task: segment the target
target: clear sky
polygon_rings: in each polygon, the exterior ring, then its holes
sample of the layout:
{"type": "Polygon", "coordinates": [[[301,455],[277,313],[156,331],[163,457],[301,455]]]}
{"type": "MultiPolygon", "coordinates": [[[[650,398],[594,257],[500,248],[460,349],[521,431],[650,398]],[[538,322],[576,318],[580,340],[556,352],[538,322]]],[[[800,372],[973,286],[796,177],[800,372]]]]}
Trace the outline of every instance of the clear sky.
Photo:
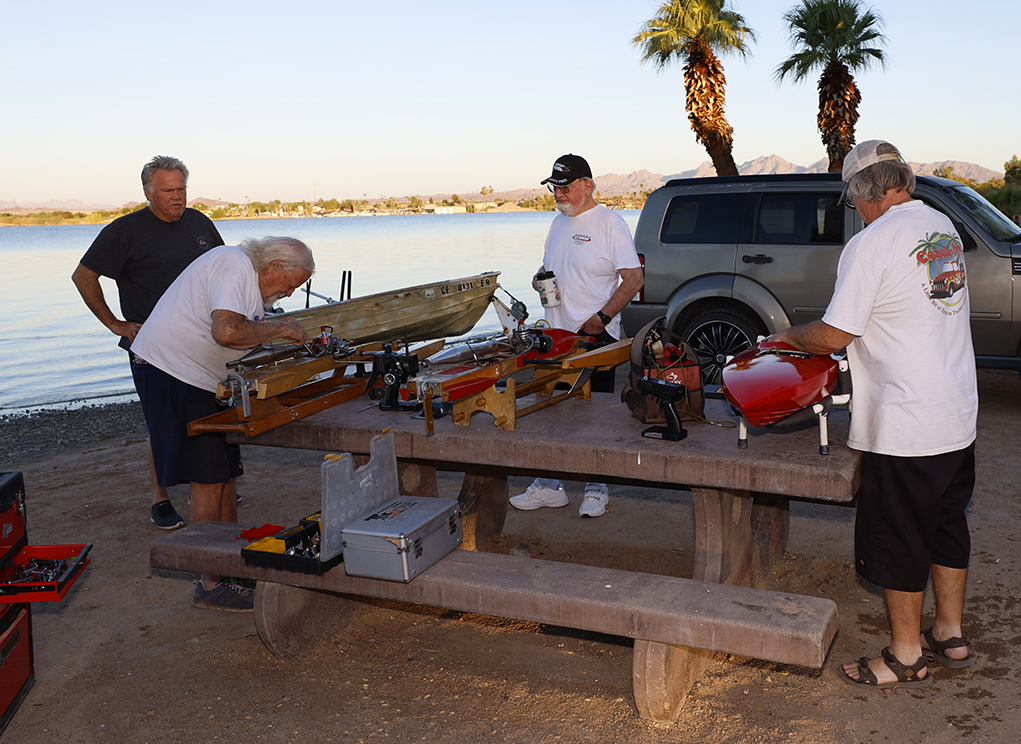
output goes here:
{"type": "MultiPolygon", "coordinates": [[[[557,156],[569,151],[587,156],[596,175],[647,170],[671,175],[709,160],[685,119],[681,64],[658,73],[629,42],[661,4],[653,0],[517,0],[511,3],[465,0],[367,2],[348,0],[122,2],[118,0],[0,0],[0,201],[37,202],[60,198],[118,205],[141,198],[140,167],[155,154],[177,155],[192,169],[188,195],[235,201],[367,198],[442,193],[477,194],[484,185],[499,191],[537,186],[557,156]]],[[[1017,0],[987,0],[970,11],[948,0],[883,0],[872,6],[884,16],[889,64],[855,75],[863,97],[857,139],[889,138],[914,162],[962,160],[1000,171],[1011,155],[1020,154],[1021,98],[1016,90],[1017,36],[1021,14],[1017,0]]],[[[722,57],[728,81],[726,113],[735,130],[735,161],[773,154],[805,166],[825,156],[816,127],[816,82],[774,84],[773,71],[791,52],[781,17],[795,2],[732,2],[759,36],[749,59],[722,57]]]]}

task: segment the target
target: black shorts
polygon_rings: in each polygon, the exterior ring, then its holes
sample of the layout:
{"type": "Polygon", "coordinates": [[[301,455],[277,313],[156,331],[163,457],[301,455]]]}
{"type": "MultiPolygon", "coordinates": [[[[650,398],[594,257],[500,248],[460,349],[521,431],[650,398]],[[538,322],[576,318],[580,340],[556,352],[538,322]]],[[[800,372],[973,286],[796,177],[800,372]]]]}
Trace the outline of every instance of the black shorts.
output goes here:
{"type": "Polygon", "coordinates": [[[243,473],[239,445],[227,443],[224,434],[205,434],[189,437],[187,433],[188,422],[223,411],[217,403],[213,393],[197,388],[175,378],[150,364],[133,362],[132,373],[148,428],[157,479],[160,486],[167,487],[187,482],[206,484],[226,483],[243,473]]]}
{"type": "Polygon", "coordinates": [[[866,580],[883,588],[907,592],[924,592],[932,564],[959,569],[968,568],[970,545],[966,511],[971,498],[975,481],[975,445],[953,452],[923,457],[899,457],[864,452],[855,529],[856,572],[866,580]]]}
{"type": "MultiPolygon", "coordinates": [[[[591,392],[604,392],[613,393],[615,388],[616,368],[602,371],[594,371],[591,376],[591,392]]],[[[617,342],[619,340],[604,330],[594,339],[608,344],[617,342]]]]}

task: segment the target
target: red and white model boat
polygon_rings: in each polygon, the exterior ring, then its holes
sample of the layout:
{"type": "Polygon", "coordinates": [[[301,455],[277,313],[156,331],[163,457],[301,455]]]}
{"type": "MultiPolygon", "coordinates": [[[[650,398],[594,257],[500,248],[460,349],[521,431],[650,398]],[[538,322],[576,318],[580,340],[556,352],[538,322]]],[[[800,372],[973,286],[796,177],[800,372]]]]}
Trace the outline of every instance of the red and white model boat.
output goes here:
{"type": "Polygon", "coordinates": [[[820,428],[820,453],[828,455],[829,449],[826,428],[826,416],[833,405],[847,405],[850,400],[850,378],[846,359],[832,355],[812,355],[782,343],[764,340],[753,347],[732,358],[723,369],[721,390],[742,418],[738,446],[747,447],[747,425],[782,430],[797,428],[818,421],[820,428]]]}

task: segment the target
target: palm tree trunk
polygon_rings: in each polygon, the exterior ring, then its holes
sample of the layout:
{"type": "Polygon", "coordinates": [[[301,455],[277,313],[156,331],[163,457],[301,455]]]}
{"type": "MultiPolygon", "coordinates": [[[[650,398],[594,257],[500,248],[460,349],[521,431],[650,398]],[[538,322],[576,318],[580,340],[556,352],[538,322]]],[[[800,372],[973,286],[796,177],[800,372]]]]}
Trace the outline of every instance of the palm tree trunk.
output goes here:
{"type": "Polygon", "coordinates": [[[733,130],[727,121],[724,112],[726,81],[722,66],[709,45],[699,38],[692,42],[684,72],[688,118],[697,140],[703,144],[712,161],[718,176],[739,175],[732,154],[733,130]]]}
{"type": "Polygon", "coordinates": [[[817,122],[829,161],[828,172],[842,172],[844,157],[855,146],[855,126],[859,118],[858,107],[861,100],[860,92],[846,65],[836,59],[831,59],[818,83],[819,97],[819,111],[817,122]]]}

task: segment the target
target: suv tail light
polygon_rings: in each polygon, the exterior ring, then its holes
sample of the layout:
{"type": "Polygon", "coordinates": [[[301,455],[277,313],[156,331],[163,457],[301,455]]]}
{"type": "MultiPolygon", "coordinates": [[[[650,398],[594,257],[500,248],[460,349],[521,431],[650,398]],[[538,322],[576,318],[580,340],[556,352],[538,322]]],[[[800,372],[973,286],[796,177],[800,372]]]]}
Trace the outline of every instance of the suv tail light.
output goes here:
{"type": "MultiPolygon", "coordinates": [[[[644,281],[642,287],[639,291],[636,299],[632,300],[634,302],[640,302],[640,303],[645,301],[645,286],[644,281]]],[[[643,253],[637,253],[640,263],[641,267],[643,270],[643,275],[644,277],[645,261],[645,257],[643,253]]]]}

